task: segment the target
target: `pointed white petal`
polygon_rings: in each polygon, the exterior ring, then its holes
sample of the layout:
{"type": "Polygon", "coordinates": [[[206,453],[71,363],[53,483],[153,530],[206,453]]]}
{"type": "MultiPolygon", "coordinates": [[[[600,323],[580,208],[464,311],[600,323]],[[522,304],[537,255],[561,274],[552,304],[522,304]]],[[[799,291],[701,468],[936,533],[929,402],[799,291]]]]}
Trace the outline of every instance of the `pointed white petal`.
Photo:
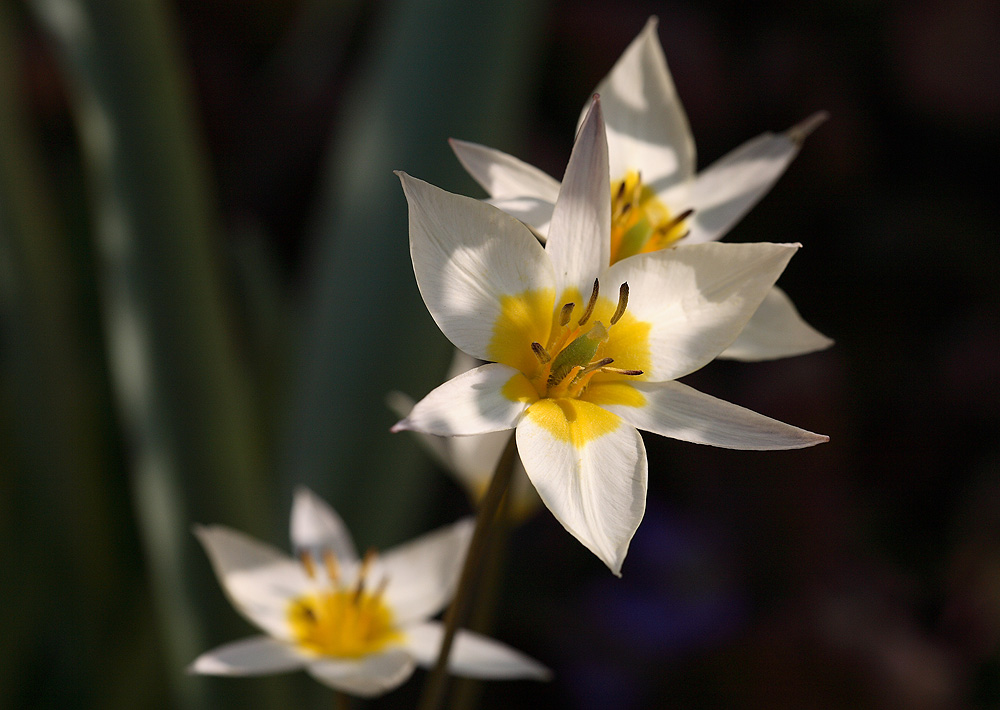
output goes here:
{"type": "Polygon", "coordinates": [[[409,678],[415,667],[414,661],[409,653],[401,649],[393,649],[379,654],[364,657],[356,661],[324,658],[310,662],[306,667],[309,674],[329,687],[360,697],[374,697],[385,693],[399,686],[409,678]]]}
{"type": "Polygon", "coordinates": [[[685,181],[693,175],[695,164],[695,148],[689,125],[669,72],[657,34],[657,20],[651,17],[643,30],[629,46],[596,91],[602,98],[607,128],[611,179],[621,180],[629,169],[639,171],[644,182],[658,193],[677,183],[685,181]]]}
{"type": "Polygon", "coordinates": [[[452,194],[403,173],[398,173],[409,205],[410,247],[417,284],[428,309],[440,329],[457,347],[480,359],[491,360],[489,348],[494,336],[494,326],[501,312],[501,298],[554,288],[555,281],[551,263],[540,244],[524,225],[494,207],[473,199],[452,194]]]}
{"type": "Polygon", "coordinates": [[[554,203],[559,193],[559,182],[541,170],[501,151],[478,144],[450,138],[449,142],[456,155],[469,174],[483,187],[492,198],[501,199],[528,196],[554,203]]]}
{"type": "Polygon", "coordinates": [[[554,207],[554,201],[543,200],[536,197],[523,196],[500,199],[491,199],[486,201],[534,229],[536,238],[541,242],[545,242],[549,231],[554,207]]]}
{"type": "Polygon", "coordinates": [[[688,222],[690,232],[684,241],[687,245],[717,240],[726,234],[771,188],[797,154],[802,144],[783,134],[765,133],[745,143],[712,164],[689,183],[661,194],[662,201],[673,209],[679,210],[694,209],[694,214],[688,222]]]}
{"type": "Polygon", "coordinates": [[[608,169],[607,142],[599,99],[595,99],[579,130],[553,212],[545,248],[552,260],[557,280],[557,293],[561,294],[566,287],[574,287],[588,294],[595,278],[606,268],[610,261],[610,179],[608,169]]]}
{"type": "Polygon", "coordinates": [[[218,647],[199,656],[189,667],[189,672],[209,675],[236,676],[263,675],[287,672],[300,669],[306,665],[305,659],[294,651],[290,645],[267,636],[255,636],[218,647]]]}
{"type": "Polygon", "coordinates": [[[646,400],[644,406],[604,405],[609,410],[615,412],[632,425],[640,429],[676,439],[725,448],[749,450],[774,450],[803,448],[828,441],[828,437],[797,428],[703,393],[677,382],[637,382],[632,385],[643,394],[646,400]]]}
{"type": "MultiPolygon", "coordinates": [[[[766,243],[754,244],[707,243],[673,248],[634,256],[616,263],[601,279],[607,289],[625,282],[629,283],[628,314],[652,326],[649,334],[650,364],[644,368],[646,381],[673,380],[696,370],[708,363],[734,341],[785,267],[799,246],[766,243]]],[[[622,361],[621,367],[633,367],[629,363],[622,361]]]]}
{"type": "MultiPolygon", "coordinates": [[[[458,676],[485,679],[521,679],[550,680],[551,671],[536,661],[506,645],[474,632],[457,630],[449,658],[448,668],[451,673],[458,676]]],[[[442,624],[435,622],[429,622],[408,628],[406,646],[421,666],[432,667],[436,663],[444,630],[442,624]]]]}
{"type": "Polygon", "coordinates": [[[332,551],[340,563],[352,563],[358,560],[357,552],[350,534],[339,515],[323,500],[312,491],[300,486],[295,490],[290,523],[290,532],[293,548],[297,553],[303,550],[309,550],[315,559],[322,559],[323,552],[332,551]]]}
{"type": "Polygon", "coordinates": [[[546,506],[567,530],[596,555],[618,576],[631,539],[644,513],[647,477],[647,460],[641,437],[635,429],[613,414],[585,401],[542,399],[530,408],[516,430],[518,450],[528,475],[546,506]]]}
{"type": "Polygon", "coordinates": [[[403,625],[426,619],[441,610],[453,596],[471,536],[474,523],[473,518],[466,518],[452,525],[445,527],[390,550],[380,557],[377,573],[385,575],[389,582],[385,592],[385,599],[394,616],[394,624],[403,625]]]}
{"type": "Polygon", "coordinates": [[[773,287],[733,344],[718,357],[746,361],[760,361],[802,355],[830,347],[834,341],[820,333],[802,319],[787,295],[777,287],[773,287]]]}
{"type": "Polygon", "coordinates": [[[512,399],[504,394],[506,385],[514,379],[524,380],[523,387],[517,390],[530,389],[531,385],[521,373],[511,367],[497,363],[490,363],[465,373],[437,387],[416,404],[408,416],[392,427],[393,432],[410,430],[445,436],[481,434],[513,428],[529,403],[518,399],[512,399]]]}
{"type": "MultiPolygon", "coordinates": [[[[452,470],[454,465],[448,440],[437,436],[414,432],[413,434],[419,444],[431,457],[439,465],[448,470],[452,470]]],[[[403,420],[409,415],[416,403],[412,398],[402,392],[390,391],[386,396],[386,403],[390,410],[403,420]]]]}
{"type": "Polygon", "coordinates": [[[287,607],[290,600],[304,593],[311,584],[300,563],[277,550],[242,533],[223,526],[197,526],[194,531],[207,552],[216,575],[236,609],[252,622],[274,637],[287,640],[291,635],[287,620],[287,607]]]}

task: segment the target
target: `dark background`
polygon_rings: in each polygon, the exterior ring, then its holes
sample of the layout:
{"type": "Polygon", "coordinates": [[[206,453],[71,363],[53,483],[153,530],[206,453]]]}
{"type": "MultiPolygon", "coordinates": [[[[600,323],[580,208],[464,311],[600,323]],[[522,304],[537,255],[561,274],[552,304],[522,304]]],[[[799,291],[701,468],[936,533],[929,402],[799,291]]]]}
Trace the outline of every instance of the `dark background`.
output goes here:
{"type": "MultiPolygon", "coordinates": [[[[420,397],[443,376],[449,350],[415,296],[406,248],[405,202],[389,171],[395,167],[454,191],[480,196],[443,140],[455,136],[505,149],[559,176],[567,160],[580,107],[650,15],[660,16],[659,35],[696,139],[701,168],[763,130],[783,130],[821,108],[831,114],[768,196],[726,239],[803,243],[780,282],[808,321],[837,342],[826,352],[768,363],[715,362],[684,381],[704,391],[830,437],[830,443],[798,452],[728,452],[645,435],[650,461],[649,504],[619,581],[544,512],[512,533],[493,633],[552,667],[551,684],[490,683],[482,707],[621,708],[983,708],[1000,706],[1000,452],[997,375],[1000,350],[995,172],[1000,153],[1000,5],[988,0],[539,3],[530,9],[481,9],[455,3],[178,0],[163,5],[208,179],[205,193],[217,220],[211,254],[240,367],[249,372],[260,412],[266,515],[254,518],[255,533],[284,548],[290,490],[301,481],[330,499],[364,544],[390,545],[467,513],[463,494],[404,436],[390,437],[383,393],[398,388],[420,397]]],[[[192,539],[179,566],[161,565],[133,465],[141,450],[105,349],[110,329],[93,185],[77,133],[79,102],[67,60],[39,2],[4,4],[18,101],[34,137],[74,287],[70,299],[96,393],[83,410],[94,424],[91,478],[44,457],[49,426],[17,404],[24,371],[5,366],[0,508],[7,624],[0,661],[0,705],[7,707],[328,707],[330,694],[304,678],[191,680],[176,659],[251,632],[227,606],[192,539]],[[191,578],[212,624],[196,641],[171,639],[171,573],[191,578]]],[[[183,492],[175,523],[216,522],[247,528],[239,503],[216,505],[213,490],[170,478],[183,492]]],[[[0,359],[18,353],[16,299],[6,299],[0,359]]],[[[370,705],[410,707],[421,685],[421,672],[401,690],[370,705]]],[[[58,411],[75,406],[73,389],[25,395],[58,411]]],[[[12,284],[18,261],[2,263],[12,284]]]]}

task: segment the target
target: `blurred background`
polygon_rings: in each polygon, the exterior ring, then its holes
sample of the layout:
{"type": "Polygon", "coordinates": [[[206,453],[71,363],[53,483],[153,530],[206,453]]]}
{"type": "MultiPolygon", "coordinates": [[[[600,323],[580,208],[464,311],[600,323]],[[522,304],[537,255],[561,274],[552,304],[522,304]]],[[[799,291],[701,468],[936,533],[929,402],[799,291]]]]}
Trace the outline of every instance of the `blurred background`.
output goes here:
{"type": "MultiPolygon", "coordinates": [[[[0,600],[0,708],[147,708],[330,707],[330,692],[301,674],[257,680],[190,677],[184,667],[202,651],[253,632],[226,602],[190,530],[194,523],[226,523],[284,548],[293,486],[310,485],[341,512],[361,546],[390,546],[469,512],[465,494],[405,435],[392,436],[384,395],[395,388],[418,398],[441,381],[451,350],[427,315],[414,285],[407,247],[405,200],[391,171],[398,168],[453,191],[482,196],[446,146],[449,136],[493,145],[561,176],[581,106],[650,14],[660,16],[659,35],[697,142],[701,167],[764,130],[783,130],[819,109],[831,114],[773,190],[727,239],[804,243],[780,281],[807,321],[837,341],[827,352],[767,363],[716,362],[684,380],[698,389],[831,437],[827,445],[795,452],[737,453],[646,436],[650,463],[649,508],[618,580],[544,511],[511,533],[491,633],[552,667],[552,683],[491,683],[481,707],[613,708],[984,708],[1000,706],[1000,329],[996,188],[988,185],[1000,158],[1000,5],[990,0],[606,2],[497,3],[439,0],[0,0],[0,600]]],[[[371,704],[380,708],[412,707],[423,675],[371,704]]]]}

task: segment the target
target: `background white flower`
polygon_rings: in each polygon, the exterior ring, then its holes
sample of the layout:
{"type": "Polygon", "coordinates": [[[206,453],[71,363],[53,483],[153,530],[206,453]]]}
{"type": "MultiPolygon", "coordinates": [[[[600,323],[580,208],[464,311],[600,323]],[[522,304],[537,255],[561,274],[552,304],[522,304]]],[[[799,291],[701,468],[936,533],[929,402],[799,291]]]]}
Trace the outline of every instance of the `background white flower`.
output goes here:
{"type": "MultiPolygon", "coordinates": [[[[633,254],[680,244],[688,245],[718,240],[767,193],[797,154],[806,136],[827,117],[819,112],[784,133],[765,133],[747,142],[700,172],[696,171],[695,143],[658,39],[656,18],[651,18],[595,90],[601,97],[606,123],[613,208],[611,264],[633,254]]],[[[543,238],[547,233],[560,183],[542,171],[505,153],[477,144],[452,139],[451,144],[463,166],[490,195],[490,202],[531,226],[543,238]]],[[[776,286],[768,294],[742,334],[720,357],[744,360],[764,360],[808,353],[828,347],[834,342],[811,327],[799,316],[790,299],[776,286]]]]}
{"type": "MultiPolygon", "coordinates": [[[[360,560],[342,520],[327,504],[310,491],[301,487],[295,493],[290,528],[297,559],[224,526],[197,527],[195,532],[207,552],[217,576],[236,609],[267,634],[224,645],[200,656],[191,666],[192,672],[217,675],[260,675],[303,669],[323,684],[354,695],[371,696],[387,692],[407,680],[417,664],[429,666],[435,663],[443,630],[440,623],[426,620],[439,612],[452,596],[473,528],[468,518],[377,556],[370,553],[360,560]]],[[[472,632],[458,631],[450,657],[449,670],[456,675],[494,679],[530,678],[547,679],[550,673],[543,666],[507,646],[472,632]]]]}

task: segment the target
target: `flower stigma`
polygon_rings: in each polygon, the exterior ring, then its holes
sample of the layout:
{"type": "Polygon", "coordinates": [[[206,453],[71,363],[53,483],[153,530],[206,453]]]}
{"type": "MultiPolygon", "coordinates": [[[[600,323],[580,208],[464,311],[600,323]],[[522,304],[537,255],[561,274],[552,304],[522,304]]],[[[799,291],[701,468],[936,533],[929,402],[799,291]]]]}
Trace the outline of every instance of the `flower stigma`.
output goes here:
{"type": "Polygon", "coordinates": [[[361,564],[356,584],[346,587],[341,580],[339,566],[335,555],[328,550],[323,553],[324,580],[318,572],[316,562],[308,550],[300,553],[300,561],[308,576],[317,583],[318,589],[293,599],[289,604],[287,616],[295,643],[302,649],[312,654],[341,658],[359,658],[379,651],[392,642],[402,638],[402,634],[394,624],[392,612],[382,599],[389,579],[383,578],[373,593],[366,588],[367,577],[376,554],[369,550],[361,564]]]}
{"type": "Polygon", "coordinates": [[[592,293],[580,318],[573,323],[573,315],[576,305],[574,301],[568,301],[561,306],[547,344],[532,342],[530,346],[539,366],[529,378],[541,398],[579,398],[586,390],[594,376],[600,373],[630,376],[642,375],[643,371],[639,369],[625,369],[610,367],[615,360],[602,352],[611,337],[610,330],[624,317],[627,306],[629,289],[627,283],[621,283],[617,305],[606,326],[598,319],[588,326],[597,306],[600,292],[599,280],[595,279],[592,293]]]}
{"type": "Polygon", "coordinates": [[[643,183],[638,172],[630,170],[622,180],[612,182],[611,188],[612,202],[612,215],[610,265],[635,254],[657,251],[672,245],[685,237],[689,231],[684,224],[694,211],[689,209],[675,216],[670,211],[658,198],[651,188],[643,183]]]}

